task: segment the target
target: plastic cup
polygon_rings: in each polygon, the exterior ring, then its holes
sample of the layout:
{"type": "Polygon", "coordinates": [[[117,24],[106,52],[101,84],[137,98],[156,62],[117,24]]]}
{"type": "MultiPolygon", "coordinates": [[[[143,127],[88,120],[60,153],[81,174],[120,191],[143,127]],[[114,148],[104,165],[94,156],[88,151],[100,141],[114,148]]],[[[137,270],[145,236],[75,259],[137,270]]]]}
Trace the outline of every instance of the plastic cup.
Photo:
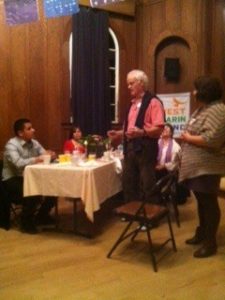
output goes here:
{"type": "Polygon", "coordinates": [[[110,159],[110,151],[105,151],[103,155],[104,160],[109,161],[110,159]]]}
{"type": "Polygon", "coordinates": [[[43,160],[43,164],[50,164],[51,160],[51,155],[49,154],[45,154],[42,156],[43,160]]]}
{"type": "Polygon", "coordinates": [[[95,160],[96,158],[96,154],[89,154],[88,156],[88,160],[95,160]]]}

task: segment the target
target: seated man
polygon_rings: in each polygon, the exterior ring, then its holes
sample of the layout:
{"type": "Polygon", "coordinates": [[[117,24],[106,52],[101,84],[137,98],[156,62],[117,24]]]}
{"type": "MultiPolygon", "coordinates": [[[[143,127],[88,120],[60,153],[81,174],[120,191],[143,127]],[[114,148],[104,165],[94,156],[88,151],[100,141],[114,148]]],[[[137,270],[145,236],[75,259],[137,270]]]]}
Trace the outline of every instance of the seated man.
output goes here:
{"type": "Polygon", "coordinates": [[[39,142],[33,139],[35,130],[33,128],[29,119],[18,119],[14,124],[15,137],[11,138],[6,144],[3,156],[3,167],[2,178],[4,186],[10,198],[9,200],[13,202],[22,204],[21,223],[21,227],[22,231],[33,234],[37,232],[35,224],[49,223],[50,219],[49,212],[54,205],[55,197],[46,197],[42,202],[39,210],[36,216],[36,219],[34,219],[38,204],[40,204],[42,198],[41,196],[23,197],[23,170],[28,165],[39,163],[43,161],[42,155],[48,153],[53,158],[55,157],[55,153],[51,151],[47,151],[41,146],[39,142]]]}

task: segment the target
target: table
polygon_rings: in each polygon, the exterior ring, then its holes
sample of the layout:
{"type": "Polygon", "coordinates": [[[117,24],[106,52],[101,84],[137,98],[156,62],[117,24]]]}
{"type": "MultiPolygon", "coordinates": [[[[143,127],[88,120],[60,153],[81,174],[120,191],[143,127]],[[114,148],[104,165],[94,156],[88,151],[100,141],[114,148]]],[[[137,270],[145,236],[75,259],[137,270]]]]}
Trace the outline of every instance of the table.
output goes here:
{"type": "Polygon", "coordinates": [[[24,197],[37,195],[61,197],[80,198],[84,205],[85,212],[89,220],[94,221],[94,212],[100,209],[100,205],[108,198],[122,191],[120,175],[116,173],[114,161],[105,162],[99,161],[90,161],[82,164],[80,167],[69,163],[61,163],[45,165],[44,164],[30,165],[25,168],[24,173],[24,197]]]}

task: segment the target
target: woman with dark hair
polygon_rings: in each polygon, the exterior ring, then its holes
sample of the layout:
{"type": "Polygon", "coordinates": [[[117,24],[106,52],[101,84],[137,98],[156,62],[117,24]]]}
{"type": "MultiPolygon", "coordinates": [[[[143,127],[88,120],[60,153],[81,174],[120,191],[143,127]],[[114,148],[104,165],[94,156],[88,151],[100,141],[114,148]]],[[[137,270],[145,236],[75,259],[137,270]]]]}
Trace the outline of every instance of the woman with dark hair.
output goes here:
{"type": "Polygon", "coordinates": [[[174,170],[178,169],[180,158],[180,153],[181,149],[179,144],[177,143],[173,137],[173,133],[174,129],[172,125],[168,123],[164,124],[164,128],[160,138],[158,142],[158,153],[156,169],[156,174],[157,178],[160,178],[165,175],[174,170]]]}
{"type": "Polygon", "coordinates": [[[182,147],[182,153],[179,180],[187,185],[190,190],[192,190],[197,200],[199,223],[194,236],[186,241],[187,244],[193,245],[202,244],[200,248],[194,252],[194,257],[201,258],[207,257],[216,253],[217,249],[216,235],[220,219],[220,209],[218,203],[217,197],[219,186],[221,176],[225,174],[225,106],[222,100],[222,89],[219,79],[209,76],[201,76],[194,81],[195,89],[193,93],[199,105],[198,109],[193,113],[186,127],[186,130],[182,133],[181,138],[183,140],[182,147]]]}
{"type": "Polygon", "coordinates": [[[81,143],[80,141],[82,137],[82,133],[80,128],[76,126],[74,126],[71,130],[70,135],[70,139],[65,141],[63,149],[64,153],[73,153],[73,151],[77,151],[81,153],[85,153],[85,148],[81,143]]]}

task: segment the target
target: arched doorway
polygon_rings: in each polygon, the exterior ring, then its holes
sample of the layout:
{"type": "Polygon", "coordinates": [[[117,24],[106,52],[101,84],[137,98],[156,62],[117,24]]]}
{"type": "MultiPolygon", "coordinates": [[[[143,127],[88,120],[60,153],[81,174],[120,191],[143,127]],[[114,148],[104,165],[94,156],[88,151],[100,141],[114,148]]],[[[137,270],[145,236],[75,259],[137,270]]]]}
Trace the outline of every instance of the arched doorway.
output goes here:
{"type": "MultiPolygon", "coordinates": [[[[155,81],[155,91],[158,93],[168,93],[185,92],[189,91],[192,84],[193,73],[192,56],[190,47],[188,43],[183,38],[176,36],[169,36],[162,40],[157,46],[154,53],[155,57],[155,75],[154,73],[155,81]],[[170,79],[165,76],[165,72],[166,60],[171,62],[175,61],[179,62],[179,67],[177,71],[179,73],[177,79],[170,79]]],[[[170,64],[170,68],[173,68],[173,64],[170,64]]],[[[176,67],[176,63],[174,67],[176,67]]]]}

